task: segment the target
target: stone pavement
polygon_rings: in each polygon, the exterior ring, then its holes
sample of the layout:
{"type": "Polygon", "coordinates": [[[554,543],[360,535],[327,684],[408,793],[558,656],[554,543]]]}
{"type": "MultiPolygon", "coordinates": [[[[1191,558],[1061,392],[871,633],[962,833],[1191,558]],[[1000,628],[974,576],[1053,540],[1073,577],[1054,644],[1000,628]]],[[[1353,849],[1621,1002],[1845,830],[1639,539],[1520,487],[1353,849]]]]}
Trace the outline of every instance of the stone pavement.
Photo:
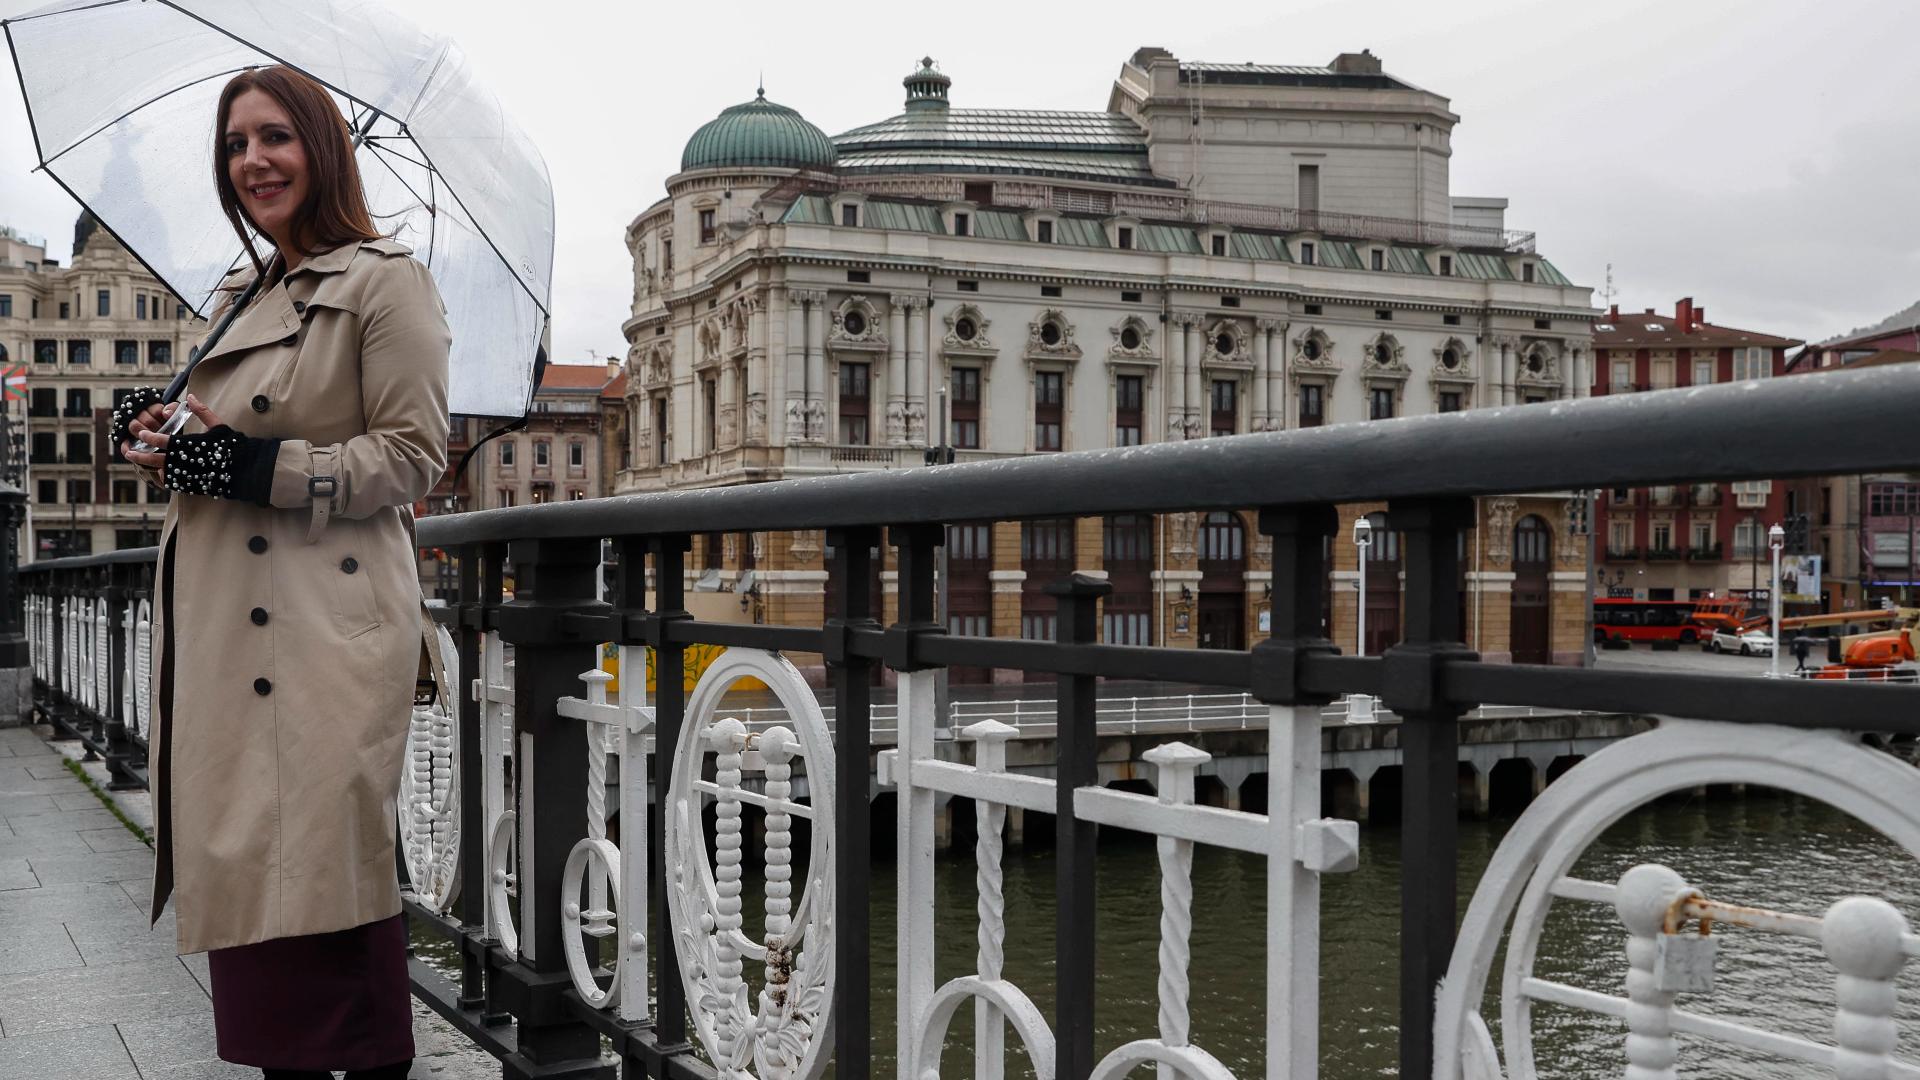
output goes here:
{"type": "MultiPolygon", "coordinates": [[[[153,857],[150,849],[68,768],[61,750],[76,744],[48,744],[44,728],[0,728],[0,1080],[220,1080],[260,1077],[259,1070],[220,1062],[216,1053],[205,955],[176,956],[174,919],[170,911],[150,930],[145,912],[153,857]]],[[[471,1080],[500,1076],[500,1066],[415,1002],[416,1079],[471,1080]]],[[[143,793],[116,800],[125,814],[150,828],[150,804],[143,793]]],[[[104,768],[86,767],[104,787],[104,768]]]]}

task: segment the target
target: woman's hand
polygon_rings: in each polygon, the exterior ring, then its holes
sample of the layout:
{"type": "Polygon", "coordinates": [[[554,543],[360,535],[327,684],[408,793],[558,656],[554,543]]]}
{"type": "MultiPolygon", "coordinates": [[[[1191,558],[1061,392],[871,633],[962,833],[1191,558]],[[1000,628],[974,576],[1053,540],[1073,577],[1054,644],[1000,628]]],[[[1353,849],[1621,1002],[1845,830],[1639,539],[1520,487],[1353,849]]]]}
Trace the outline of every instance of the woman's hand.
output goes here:
{"type": "MultiPolygon", "coordinates": [[[[160,429],[179,407],[178,402],[148,407],[128,424],[133,440],[121,444],[122,457],[136,465],[152,469],[164,480],[164,467],[171,436],[160,433],[160,429]],[[151,453],[131,450],[132,441],[143,442],[154,449],[151,453]]],[[[210,430],[221,425],[223,421],[194,395],[188,394],[186,404],[190,413],[210,430]]]]}

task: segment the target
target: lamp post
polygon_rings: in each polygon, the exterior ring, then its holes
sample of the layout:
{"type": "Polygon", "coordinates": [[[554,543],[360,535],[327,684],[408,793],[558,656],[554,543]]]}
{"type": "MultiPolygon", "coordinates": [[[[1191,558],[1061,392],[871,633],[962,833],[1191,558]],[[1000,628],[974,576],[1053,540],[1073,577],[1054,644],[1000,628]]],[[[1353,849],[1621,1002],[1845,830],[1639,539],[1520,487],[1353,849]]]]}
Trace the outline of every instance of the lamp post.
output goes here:
{"type": "Polygon", "coordinates": [[[1769,600],[1772,642],[1769,677],[1780,677],[1780,622],[1781,618],[1780,565],[1785,533],[1781,525],[1776,523],[1767,531],[1772,557],[1772,574],[1769,600]]]}
{"type": "MultiPolygon", "coordinates": [[[[1366,656],[1365,634],[1366,630],[1365,606],[1367,601],[1366,578],[1368,555],[1372,540],[1372,524],[1365,515],[1356,519],[1353,529],[1353,541],[1356,547],[1358,564],[1356,616],[1356,656],[1366,656]]],[[[1348,723],[1374,723],[1371,696],[1356,693],[1348,696],[1348,723]]]]}

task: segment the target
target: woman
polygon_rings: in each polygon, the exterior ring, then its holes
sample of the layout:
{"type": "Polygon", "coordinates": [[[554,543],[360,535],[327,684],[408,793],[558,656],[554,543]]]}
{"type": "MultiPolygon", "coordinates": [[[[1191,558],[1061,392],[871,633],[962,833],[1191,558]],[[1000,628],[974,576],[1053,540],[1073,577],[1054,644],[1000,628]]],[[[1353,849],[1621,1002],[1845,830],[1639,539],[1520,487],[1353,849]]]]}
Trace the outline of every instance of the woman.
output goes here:
{"type": "Polygon", "coordinates": [[[220,1057],[280,1077],[404,1078],[414,1051],[396,870],[393,808],[422,643],[410,505],[425,496],[445,468],[448,327],[431,277],[406,249],[373,228],[345,122],[322,86],[285,67],[267,67],[237,75],[218,98],[214,173],[221,203],[253,262],[226,281],[223,311],[256,276],[263,285],[190,375],[186,404],[194,418],[172,438],[156,432],[173,409],[147,388],[115,410],[116,441],[150,481],[174,490],[162,534],[155,623],[160,654],[150,751],[158,833],[152,916],[173,897],[180,953],[208,951],[220,1057]],[[248,238],[250,228],[274,245],[265,261],[248,238]]]}

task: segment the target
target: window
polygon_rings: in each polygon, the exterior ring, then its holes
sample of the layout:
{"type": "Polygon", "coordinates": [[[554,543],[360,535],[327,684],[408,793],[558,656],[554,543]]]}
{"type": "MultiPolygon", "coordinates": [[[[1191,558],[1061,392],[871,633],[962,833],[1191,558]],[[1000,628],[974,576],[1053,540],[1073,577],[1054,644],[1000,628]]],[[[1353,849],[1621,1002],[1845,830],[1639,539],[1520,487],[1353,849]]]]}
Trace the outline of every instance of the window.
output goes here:
{"type": "Polygon", "coordinates": [[[1631,535],[1632,531],[1632,522],[1623,520],[1617,520],[1609,522],[1608,549],[1610,553],[1623,553],[1630,552],[1633,547],[1631,535]]]}
{"type": "Polygon", "coordinates": [[[871,282],[871,272],[864,270],[848,270],[847,275],[848,283],[865,284],[871,282]]]}
{"type": "Polygon", "coordinates": [[[978,281],[961,279],[956,282],[957,291],[976,293],[980,290],[978,281]]]}
{"type": "Polygon", "coordinates": [[[136,342],[122,340],[114,342],[114,358],[116,364],[131,365],[139,364],[139,348],[136,342]]]}
{"type": "Polygon", "coordinates": [[[1376,309],[1374,313],[1376,320],[1383,321],[1392,321],[1393,317],[1393,311],[1389,309],[1376,309]]]}
{"type": "Polygon", "coordinates": [[[1043,323],[1040,330],[1040,340],[1042,344],[1048,347],[1058,346],[1063,336],[1060,326],[1057,322],[1050,320],[1043,323]]]}
{"type": "Polygon", "coordinates": [[[1450,255],[1441,255],[1439,258],[1439,272],[1440,276],[1453,276],[1453,257],[1450,255]]]}
{"type": "Polygon", "coordinates": [[[1393,418],[1395,405],[1395,390],[1389,386],[1377,386],[1369,388],[1370,419],[1377,420],[1393,418]]]}
{"type": "Polygon", "coordinates": [[[1054,223],[1050,220],[1043,219],[1036,222],[1035,240],[1040,243],[1052,243],[1054,239],[1054,223]]]}
{"type": "Polygon", "coordinates": [[[716,211],[710,208],[698,210],[698,219],[699,237],[701,243],[710,243],[714,241],[716,232],[716,211]]]}
{"type": "Polygon", "coordinates": [[[1737,381],[1768,378],[1772,375],[1770,350],[1763,347],[1733,348],[1733,378],[1737,381]]]}
{"type": "Polygon", "coordinates": [[[1060,298],[1062,294],[1061,286],[1042,286],[1040,291],[1043,298],[1060,298]]]}
{"type": "Polygon", "coordinates": [[[869,445],[870,392],[869,364],[844,362],[839,365],[839,442],[846,445],[869,445]]]}
{"type": "Polygon", "coordinates": [[[1462,410],[1463,404],[1462,393],[1458,391],[1442,391],[1439,396],[1439,412],[1444,413],[1458,412],[1462,410]]]}
{"type": "Polygon", "coordinates": [[[111,494],[112,502],[117,505],[126,505],[138,503],[139,485],[137,481],[116,479],[112,481],[111,494]]]}
{"type": "Polygon", "coordinates": [[[1236,434],[1238,421],[1237,390],[1238,384],[1236,380],[1212,380],[1211,385],[1210,431],[1216,437],[1236,434]]]}
{"type": "Polygon", "coordinates": [[[989,182],[972,182],[963,184],[963,200],[980,205],[991,205],[993,201],[993,185],[989,182]]]}
{"type": "Polygon", "coordinates": [[[92,502],[91,482],[87,480],[68,480],[67,485],[67,502],[75,504],[83,504],[92,502]]]}
{"type": "Polygon", "coordinates": [[[1533,263],[1528,262],[1522,264],[1522,280],[1526,283],[1533,283],[1535,280],[1535,267],[1533,263]]]}
{"type": "Polygon", "coordinates": [[[1136,446],[1142,443],[1143,417],[1143,377],[1136,375],[1122,375],[1115,378],[1115,446],[1136,446]]]}
{"type": "Polygon", "coordinates": [[[1669,552],[1673,550],[1672,541],[1672,526],[1670,522],[1660,521],[1651,524],[1651,549],[1656,552],[1669,552]]]}
{"type": "Polygon", "coordinates": [[[499,490],[499,505],[502,507],[511,507],[515,505],[516,501],[516,494],[513,488],[503,488],[499,490]]]}
{"type": "Polygon", "coordinates": [[[1142,336],[1139,328],[1131,323],[1123,327],[1120,336],[1120,343],[1123,349],[1131,351],[1138,350],[1142,343],[1142,336]]]}
{"type": "Polygon", "coordinates": [[[515,444],[510,441],[502,441],[499,446],[499,465],[504,468],[512,468],[515,464],[515,444]]]}
{"type": "Polygon", "coordinates": [[[1710,358],[1695,358],[1693,361],[1692,380],[1693,385],[1707,385],[1714,382],[1714,375],[1715,361],[1710,358]]]}
{"type": "Polygon", "coordinates": [[[1034,376],[1035,416],[1034,449],[1038,451],[1060,451],[1063,447],[1062,433],[1063,413],[1063,389],[1064,375],[1060,372],[1036,372],[1034,376]]]}
{"type": "Polygon", "coordinates": [[[704,413],[704,448],[709,454],[718,448],[717,427],[718,393],[716,378],[706,378],[702,382],[704,413]]]}
{"type": "Polygon", "coordinates": [[[69,341],[67,346],[68,356],[68,362],[73,365],[90,366],[91,356],[91,343],[87,341],[69,341]]]}
{"type": "Polygon", "coordinates": [[[52,417],[58,414],[58,391],[53,388],[42,387],[31,390],[28,414],[31,417],[52,417]]]}
{"type": "Polygon", "coordinates": [[[1738,559],[1754,558],[1766,550],[1764,539],[1764,531],[1757,522],[1750,518],[1736,522],[1734,537],[1734,556],[1738,559]]]}
{"type": "Polygon", "coordinates": [[[1210,253],[1215,256],[1225,256],[1227,252],[1227,237],[1220,234],[1215,234],[1210,237],[1210,253]]]}
{"type": "Polygon", "coordinates": [[[980,371],[976,368],[952,368],[949,373],[951,400],[952,443],[956,448],[975,449],[980,448],[980,371]]]}
{"type": "Polygon", "coordinates": [[[13,317],[13,297],[9,294],[0,294],[0,318],[13,317]]]}
{"type": "Polygon", "coordinates": [[[568,489],[568,501],[582,501],[586,499],[586,494],[584,490],[578,489],[568,489]]]}
{"type": "Polygon", "coordinates": [[[1370,252],[1371,269],[1375,271],[1384,271],[1386,267],[1385,264],[1385,252],[1379,249],[1372,249],[1370,252]]]}
{"type": "Polygon", "coordinates": [[[1537,318],[1533,321],[1534,329],[1544,331],[1550,330],[1551,326],[1551,320],[1546,318],[1537,318]]]}
{"type": "Polygon", "coordinates": [[[36,432],[32,434],[32,441],[29,460],[30,464],[58,464],[58,435],[52,432],[36,432]]]}
{"type": "Polygon", "coordinates": [[[1732,486],[1735,496],[1735,506],[1743,508],[1764,508],[1771,493],[1771,481],[1736,481],[1732,486]]]}
{"type": "Polygon", "coordinates": [[[1303,313],[1307,315],[1321,315],[1323,312],[1322,305],[1315,303],[1308,303],[1303,306],[1303,313]]]}
{"type": "Polygon", "coordinates": [[[1134,228],[1122,226],[1117,228],[1117,247],[1123,250],[1130,250],[1134,248],[1134,228]]]}
{"type": "Polygon", "coordinates": [[[1299,387],[1299,426],[1303,428],[1317,427],[1324,425],[1324,387],[1318,384],[1304,384],[1299,387]]]}
{"type": "MultiPolygon", "coordinates": [[[[70,318],[71,307],[68,302],[62,301],[59,305],[58,317],[63,320],[70,318]]],[[[35,317],[38,318],[38,301],[35,301],[35,317]]]]}
{"type": "Polygon", "coordinates": [[[36,340],[34,344],[34,357],[36,363],[45,364],[55,364],[58,360],[59,347],[57,342],[49,340],[36,340]]]}
{"type": "MultiPolygon", "coordinates": [[[[1920,513],[1920,486],[1892,484],[1877,484],[1868,489],[1869,516],[1900,516],[1920,513]]],[[[1830,515],[1830,506],[1823,500],[1823,517],[1830,515]]]]}
{"type": "Polygon", "coordinates": [[[1221,306],[1231,308],[1237,308],[1241,306],[1240,296],[1222,296],[1220,299],[1221,306]]]}
{"type": "Polygon", "coordinates": [[[1138,303],[1142,302],[1142,293],[1138,291],[1122,291],[1120,297],[1122,302],[1133,303],[1138,303]]]}
{"type": "Polygon", "coordinates": [[[69,432],[66,436],[66,464],[91,464],[91,434],[86,432],[69,432]]]}
{"type": "Polygon", "coordinates": [[[1632,391],[1633,387],[1633,361],[1628,359],[1615,359],[1612,363],[1611,385],[1614,392],[1632,391]]]}
{"type": "Polygon", "coordinates": [[[668,463],[670,434],[668,426],[669,412],[668,398],[663,395],[654,401],[654,440],[656,465],[664,465],[668,463]]]}
{"type": "Polygon", "coordinates": [[[1461,323],[1461,317],[1457,314],[1445,314],[1443,317],[1443,325],[1454,326],[1459,326],[1461,323]]]}
{"type": "Polygon", "coordinates": [[[1311,242],[1301,242],[1300,247],[1300,262],[1304,265],[1313,265],[1315,261],[1314,252],[1315,245],[1311,242]]]}
{"type": "Polygon", "coordinates": [[[142,320],[147,319],[147,296],[144,294],[136,296],[136,307],[135,318],[142,320]]]}
{"type": "Polygon", "coordinates": [[[1319,211],[1319,166],[1315,164],[1303,164],[1298,166],[1297,177],[1297,207],[1303,215],[1319,211]]]}
{"type": "Polygon", "coordinates": [[[1693,522],[1692,527],[1692,549],[1697,552],[1708,552],[1714,547],[1713,534],[1713,525],[1709,522],[1693,522]]]}
{"type": "Polygon", "coordinates": [[[568,467],[573,468],[584,468],[584,443],[573,441],[568,443],[568,467]]]}
{"type": "Polygon", "coordinates": [[[953,217],[953,235],[963,237],[970,235],[970,214],[963,212],[956,212],[953,217]]]}
{"type": "Polygon", "coordinates": [[[108,317],[111,311],[110,294],[109,290],[99,290],[97,296],[97,315],[101,317],[108,317]]]}
{"type": "Polygon", "coordinates": [[[49,480],[43,479],[36,482],[36,501],[45,504],[58,503],[59,484],[58,480],[49,480]]]}
{"type": "Polygon", "coordinates": [[[856,227],[860,224],[859,217],[859,205],[855,203],[846,203],[841,206],[840,217],[840,225],[847,227],[856,227]]]}
{"type": "Polygon", "coordinates": [[[187,308],[185,304],[176,304],[175,315],[175,320],[185,320],[187,317],[187,308]]]}
{"type": "Polygon", "coordinates": [[[671,238],[663,238],[661,242],[661,257],[662,273],[670,275],[674,268],[673,257],[673,244],[671,238]]]}
{"type": "Polygon", "coordinates": [[[538,468],[548,467],[550,463],[550,442],[546,440],[538,440],[533,443],[534,459],[534,466],[538,468]]]}
{"type": "Polygon", "coordinates": [[[162,341],[153,341],[148,343],[148,363],[155,365],[170,365],[171,361],[170,343],[162,341]]]}
{"type": "Polygon", "coordinates": [[[65,415],[69,417],[87,417],[91,415],[91,396],[89,390],[82,388],[71,388],[67,390],[65,415]]]}

